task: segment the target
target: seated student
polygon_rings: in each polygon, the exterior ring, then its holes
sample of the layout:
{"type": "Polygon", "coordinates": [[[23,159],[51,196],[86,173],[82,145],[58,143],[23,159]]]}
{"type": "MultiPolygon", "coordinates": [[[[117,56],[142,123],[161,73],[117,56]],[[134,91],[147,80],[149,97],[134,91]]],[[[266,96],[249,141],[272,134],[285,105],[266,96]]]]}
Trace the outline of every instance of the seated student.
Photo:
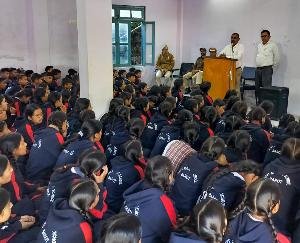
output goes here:
{"type": "Polygon", "coordinates": [[[150,154],[150,157],[154,157],[153,156],[162,154],[167,144],[172,141],[180,139],[183,135],[183,127],[184,123],[188,121],[192,121],[193,117],[193,114],[189,111],[185,109],[181,109],[183,110],[179,111],[178,115],[173,123],[169,125],[163,127],[160,132],[156,139],[154,146],[150,154]]]}
{"type": "Polygon", "coordinates": [[[281,150],[281,156],[268,164],[264,169],[264,176],[272,180],[277,183],[280,188],[281,193],[280,208],[277,214],[272,217],[275,226],[278,231],[288,236],[291,236],[295,225],[295,216],[297,212],[297,207],[294,206],[299,203],[300,187],[300,180],[299,176],[300,170],[300,138],[288,138],[284,143],[281,150]]]}
{"type": "Polygon", "coordinates": [[[232,106],[237,102],[241,100],[240,99],[239,96],[230,96],[228,100],[226,102],[225,111],[223,115],[223,117],[225,117],[232,114],[233,112],[231,110],[232,106]]]}
{"type": "Polygon", "coordinates": [[[96,242],[99,243],[110,243],[114,242],[131,243],[141,243],[142,231],[140,220],[136,216],[124,213],[120,213],[120,214],[113,216],[106,221],[103,225],[103,229],[101,230],[101,234],[100,239],[96,242]]]}
{"type": "Polygon", "coordinates": [[[46,103],[45,107],[46,105],[46,120],[47,122],[52,112],[57,111],[61,111],[65,113],[66,113],[66,109],[63,104],[62,101],[62,97],[61,93],[57,92],[58,91],[54,91],[49,94],[47,105],[46,103]]]}
{"type": "Polygon", "coordinates": [[[133,98],[134,101],[136,97],[136,87],[131,84],[127,84],[123,92],[127,92],[131,94],[133,98]]]}
{"type": "Polygon", "coordinates": [[[0,138],[10,133],[12,132],[9,130],[5,121],[0,121],[0,138]]]}
{"type": "Polygon", "coordinates": [[[204,101],[204,105],[207,106],[211,106],[213,105],[213,101],[212,97],[208,95],[208,93],[211,87],[211,83],[207,81],[203,81],[200,85],[200,89],[203,93],[204,101]]]}
{"type": "Polygon", "coordinates": [[[73,110],[68,114],[68,125],[69,123],[68,131],[68,135],[71,135],[75,133],[79,132],[80,129],[82,125],[82,121],[80,120],[79,115],[82,111],[87,110],[92,110],[92,108],[90,100],[86,98],[78,98],[75,103],[73,110]]]}
{"type": "Polygon", "coordinates": [[[13,213],[19,216],[26,214],[31,215],[35,215],[35,207],[34,203],[30,199],[34,194],[37,189],[34,185],[30,185],[26,184],[17,164],[15,162],[18,156],[24,155],[26,152],[26,145],[19,134],[11,134],[4,137],[0,139],[0,148],[3,155],[0,155],[0,186],[8,190],[11,196],[11,200],[14,204],[13,209],[13,213]],[[8,159],[5,155],[10,156],[10,162],[8,159]]]}
{"type": "Polygon", "coordinates": [[[162,85],[161,87],[160,85],[161,93],[160,91],[161,95],[161,99],[164,100],[166,99],[164,98],[171,97],[172,97],[172,91],[171,87],[166,85],[162,85]]]}
{"type": "Polygon", "coordinates": [[[145,127],[148,122],[150,118],[149,107],[149,101],[147,97],[143,97],[141,98],[137,98],[134,103],[134,105],[133,103],[134,109],[131,110],[130,115],[131,118],[139,118],[143,120],[145,127]]]}
{"type": "Polygon", "coordinates": [[[239,96],[238,92],[236,92],[238,91],[234,89],[231,89],[227,90],[227,91],[223,99],[223,101],[227,104],[228,99],[232,96],[239,96]]]}
{"type": "Polygon", "coordinates": [[[7,89],[5,93],[6,94],[10,96],[14,96],[17,93],[24,89],[25,89],[25,88],[28,84],[28,80],[26,75],[24,74],[20,74],[18,78],[17,85],[12,86],[8,88],[7,89]]]}
{"type": "MultiPolygon", "coordinates": [[[[161,102],[159,97],[151,95],[152,96],[148,96],[149,103],[149,107],[150,119],[159,109],[159,105],[161,102]]],[[[175,101],[175,106],[176,104],[176,99],[175,101]]],[[[174,96],[173,98],[175,99],[174,96]]]]}
{"type": "Polygon", "coordinates": [[[141,143],[137,140],[132,140],[127,142],[122,146],[120,156],[115,157],[110,161],[111,167],[106,180],[105,185],[107,189],[108,193],[107,201],[109,209],[115,212],[115,213],[119,213],[122,206],[124,200],[122,195],[128,188],[138,181],[144,178],[144,169],[145,165],[141,161],[143,158],[143,153],[141,143]]]}
{"type": "Polygon", "coordinates": [[[147,124],[142,134],[141,139],[145,156],[148,157],[153,148],[155,144],[155,139],[158,135],[163,127],[169,124],[170,124],[170,116],[172,112],[173,108],[172,104],[166,101],[163,101],[159,106],[159,111],[155,113],[154,114],[150,119],[150,120],[147,124]]]}
{"type": "Polygon", "coordinates": [[[55,90],[56,86],[55,82],[53,82],[53,77],[52,72],[48,73],[50,72],[45,72],[41,74],[45,83],[49,86],[49,90],[52,92],[56,91],[55,90]]]}
{"type": "Polygon", "coordinates": [[[195,206],[192,211],[190,215],[178,229],[174,232],[171,235],[169,243],[210,243],[221,242],[224,234],[226,230],[227,223],[226,212],[220,203],[213,199],[206,199],[195,206]]]}
{"type": "Polygon", "coordinates": [[[0,77],[0,94],[5,94],[6,89],[8,85],[7,82],[8,81],[4,78],[0,77]]]}
{"type": "Polygon", "coordinates": [[[58,157],[62,150],[62,146],[64,142],[64,138],[67,132],[67,118],[64,112],[57,111],[52,113],[48,121],[48,127],[44,129],[37,131],[35,135],[35,143],[33,143],[26,166],[26,177],[31,181],[40,181],[43,185],[47,183],[49,179],[58,157]]]}
{"type": "Polygon", "coordinates": [[[34,135],[35,131],[39,129],[43,121],[43,113],[41,108],[37,105],[33,103],[27,105],[24,114],[24,118],[17,123],[17,119],[15,122],[14,126],[16,129],[16,131],[22,135],[27,145],[27,147],[30,151],[32,145],[34,142],[34,135]]]}
{"type": "Polygon", "coordinates": [[[41,75],[37,73],[33,73],[31,76],[31,86],[33,90],[33,91],[37,89],[40,85],[41,83],[42,85],[43,81],[42,75],[41,75]]]}
{"type": "Polygon", "coordinates": [[[28,88],[24,88],[26,89],[22,90],[15,94],[15,96],[13,100],[13,107],[15,108],[16,116],[18,117],[22,117],[24,114],[25,109],[27,105],[30,101],[33,95],[32,90],[28,88]]]}
{"type": "Polygon", "coordinates": [[[147,83],[143,82],[140,82],[137,86],[136,97],[142,97],[147,96],[148,90],[149,89],[147,83]]]}
{"type": "Polygon", "coordinates": [[[279,124],[278,127],[272,127],[271,132],[272,133],[275,135],[279,135],[284,133],[285,131],[285,130],[289,124],[291,122],[295,121],[295,117],[293,115],[289,114],[283,114],[279,120],[279,124]]]}
{"type": "Polygon", "coordinates": [[[193,98],[188,97],[185,99],[183,99],[181,104],[183,107],[183,108],[188,110],[192,112],[193,114],[193,120],[198,121],[200,121],[200,116],[198,115],[199,111],[199,108],[197,100],[193,98]]]}
{"type": "Polygon", "coordinates": [[[94,119],[92,120],[88,120],[84,122],[82,126],[80,131],[71,138],[65,142],[64,146],[63,144],[63,149],[59,156],[58,156],[55,167],[58,167],[70,164],[74,164],[77,162],[78,158],[83,151],[87,149],[94,148],[96,149],[95,143],[100,141],[102,132],[102,125],[100,121],[94,119]]]}
{"type": "Polygon", "coordinates": [[[9,192],[4,189],[0,187],[0,242],[7,243],[18,243],[31,242],[35,240],[38,233],[39,229],[38,227],[31,227],[35,224],[36,220],[34,216],[23,215],[20,217],[11,218],[11,214],[12,214],[11,210],[13,205],[10,200],[9,192]]]}
{"type": "Polygon", "coordinates": [[[225,111],[225,103],[222,99],[218,98],[213,103],[213,107],[215,107],[217,111],[217,118],[213,126],[213,129],[217,134],[220,130],[221,132],[224,125],[222,118],[223,115],[225,111]]]}
{"type": "Polygon", "coordinates": [[[263,109],[259,107],[255,107],[251,112],[250,121],[251,122],[241,127],[241,130],[246,130],[250,135],[252,140],[250,150],[249,148],[248,155],[248,159],[251,159],[257,162],[262,164],[264,160],[265,155],[269,146],[270,134],[262,128],[262,124],[263,125],[265,121],[266,113],[263,109]]]}
{"type": "Polygon", "coordinates": [[[274,103],[273,102],[268,100],[263,100],[261,104],[259,104],[260,107],[264,109],[267,115],[266,116],[265,122],[262,127],[265,130],[269,132],[270,132],[271,128],[272,130],[272,125],[270,116],[272,112],[274,107],[274,103]]]}
{"type": "Polygon", "coordinates": [[[123,102],[125,106],[131,109],[133,108],[132,103],[133,99],[133,95],[130,93],[125,91],[123,92],[119,95],[119,98],[123,99],[123,102]]]}
{"type": "MultiPolygon", "coordinates": [[[[229,222],[228,230],[224,237],[224,242],[243,242],[248,243],[253,242],[257,243],[278,242],[279,234],[276,234],[271,217],[278,212],[280,203],[280,191],[278,185],[274,182],[270,180],[261,178],[254,182],[247,188],[246,199],[231,216],[233,220],[229,222]]],[[[282,242],[290,242],[288,241],[279,241],[282,242]]]]}
{"type": "Polygon", "coordinates": [[[224,126],[223,131],[220,131],[216,134],[220,137],[226,142],[234,131],[239,130],[244,123],[243,122],[240,118],[239,116],[233,115],[229,115],[231,116],[227,116],[223,121],[224,121],[224,126]]]}
{"type": "Polygon", "coordinates": [[[118,97],[120,94],[121,93],[123,92],[126,86],[126,84],[123,78],[117,78],[114,84],[114,98],[118,97]]]}
{"type": "Polygon", "coordinates": [[[247,158],[247,153],[251,145],[251,139],[249,133],[245,131],[239,130],[235,130],[228,139],[227,141],[227,145],[224,151],[224,153],[229,163],[238,162],[242,160],[246,160],[247,158]]]}
{"type": "Polygon", "coordinates": [[[64,243],[68,242],[85,243],[93,243],[93,236],[92,223],[90,219],[89,211],[95,208],[99,200],[99,196],[100,189],[94,181],[89,179],[82,179],[73,184],[68,199],[64,198],[56,199],[48,214],[47,218],[40,231],[37,238],[37,242],[49,242],[64,243]]]}
{"type": "Polygon", "coordinates": [[[201,193],[203,183],[209,173],[218,168],[218,165],[223,166],[227,165],[227,160],[223,153],[225,146],[225,144],[223,140],[217,137],[209,137],[203,144],[201,149],[199,153],[193,154],[182,161],[182,162],[178,167],[177,171],[175,171],[175,181],[171,191],[171,196],[180,215],[188,215],[196,203],[198,198],[201,193]]]}
{"type": "Polygon", "coordinates": [[[110,142],[107,146],[106,152],[106,156],[108,160],[109,161],[115,157],[120,155],[122,154],[121,150],[121,146],[126,142],[132,140],[140,140],[140,138],[145,127],[143,122],[141,119],[137,118],[132,118],[129,122],[124,130],[117,133],[113,136],[111,137],[110,142]]]}
{"type": "Polygon", "coordinates": [[[296,138],[300,138],[300,126],[299,122],[293,121],[294,122],[290,122],[284,132],[280,134],[275,134],[272,138],[270,142],[270,145],[265,155],[264,162],[264,166],[265,166],[272,161],[279,157],[281,153],[282,144],[289,138],[292,137],[296,138]]]}
{"type": "Polygon", "coordinates": [[[141,83],[142,71],[138,69],[137,68],[134,72],[136,78],[135,81],[135,85],[137,85],[141,83]]]}
{"type": "Polygon", "coordinates": [[[66,78],[66,77],[62,79],[61,86],[57,88],[57,91],[63,92],[61,91],[66,90],[71,91],[73,86],[73,80],[69,78],[66,78]]]}
{"type": "Polygon", "coordinates": [[[253,161],[249,160],[245,160],[233,164],[229,167],[215,172],[208,177],[203,187],[202,194],[199,198],[200,201],[207,198],[212,198],[218,200],[225,208],[229,212],[233,211],[243,200],[245,189],[248,186],[254,181],[257,180],[260,173],[260,166],[253,161]]]}
{"type": "Polygon", "coordinates": [[[131,84],[131,85],[135,85],[136,76],[135,76],[134,72],[129,72],[126,74],[126,78],[125,81],[126,85],[131,84]]]}
{"type": "Polygon", "coordinates": [[[67,111],[68,114],[70,112],[72,108],[70,106],[70,102],[69,104],[71,97],[71,91],[67,90],[65,90],[65,89],[61,91],[62,97],[62,102],[65,107],[67,111]]]}
{"type": "Polygon", "coordinates": [[[145,172],[145,179],[136,183],[126,190],[123,195],[124,199],[124,203],[123,208],[127,213],[136,215],[140,219],[143,231],[142,232],[142,243],[154,243],[167,242],[171,231],[176,225],[176,214],[175,209],[171,200],[166,194],[171,183],[172,183],[173,177],[171,162],[166,157],[160,156],[156,156],[148,160],[145,172]]]}
{"type": "Polygon", "coordinates": [[[177,79],[174,81],[174,85],[171,91],[173,98],[174,96],[177,100],[177,104],[179,104],[183,98],[183,93],[184,95],[183,90],[184,90],[183,79],[177,79]]]}
{"type": "Polygon", "coordinates": [[[50,178],[50,180],[46,192],[44,193],[39,213],[39,217],[41,222],[45,221],[48,214],[50,208],[54,201],[58,198],[67,198],[68,194],[73,182],[79,179],[84,178],[88,178],[95,181],[102,193],[99,195],[100,199],[95,209],[89,212],[96,218],[101,219],[107,210],[107,206],[105,202],[107,191],[103,187],[103,182],[108,172],[105,155],[99,151],[91,149],[84,152],[79,159],[78,165],[69,165],[57,168],[54,171],[50,178]]]}

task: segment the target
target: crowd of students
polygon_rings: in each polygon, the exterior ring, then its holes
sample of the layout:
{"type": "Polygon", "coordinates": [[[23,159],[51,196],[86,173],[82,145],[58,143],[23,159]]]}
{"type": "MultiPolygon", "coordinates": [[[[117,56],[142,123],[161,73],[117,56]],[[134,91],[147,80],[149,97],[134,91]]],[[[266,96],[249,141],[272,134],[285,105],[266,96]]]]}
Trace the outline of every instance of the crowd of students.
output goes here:
{"type": "Polygon", "coordinates": [[[0,82],[0,242],[51,242],[106,243],[121,242],[125,243],[196,242],[218,243],[251,242],[263,243],[274,242],[300,242],[300,182],[298,178],[300,171],[300,125],[293,115],[285,114],[281,117],[278,127],[273,127],[270,118],[273,106],[269,100],[254,107],[248,107],[235,90],[229,90],[224,97],[213,100],[209,95],[210,83],[206,81],[195,87],[187,94],[183,91],[183,79],[176,79],[173,87],[155,85],[151,87],[141,81],[141,71],[136,69],[114,71],[114,98],[110,101],[109,110],[100,119],[96,119],[89,98],[79,98],[79,75],[72,68],[63,79],[59,70],[47,65],[43,74],[11,68],[1,68],[0,82]]]}

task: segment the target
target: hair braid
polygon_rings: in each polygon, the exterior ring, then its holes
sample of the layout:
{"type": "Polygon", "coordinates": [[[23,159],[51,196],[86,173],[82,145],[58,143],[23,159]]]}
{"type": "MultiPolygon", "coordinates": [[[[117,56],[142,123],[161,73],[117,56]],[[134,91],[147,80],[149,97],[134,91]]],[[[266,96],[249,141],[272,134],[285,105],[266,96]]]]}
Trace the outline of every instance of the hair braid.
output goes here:
{"type": "Polygon", "coordinates": [[[275,227],[271,218],[272,217],[272,213],[270,211],[267,215],[266,219],[268,224],[270,225],[272,230],[272,234],[274,238],[274,243],[278,243],[277,237],[277,233],[275,227]]]}

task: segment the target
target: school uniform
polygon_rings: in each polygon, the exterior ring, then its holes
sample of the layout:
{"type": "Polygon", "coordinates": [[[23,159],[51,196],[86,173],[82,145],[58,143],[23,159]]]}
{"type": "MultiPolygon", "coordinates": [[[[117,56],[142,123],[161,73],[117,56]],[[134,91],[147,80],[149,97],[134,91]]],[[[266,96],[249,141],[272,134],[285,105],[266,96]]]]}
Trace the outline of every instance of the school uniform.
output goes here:
{"type": "Polygon", "coordinates": [[[270,118],[268,114],[265,118],[265,122],[262,126],[263,129],[269,132],[271,131],[272,127],[271,119],[270,118]]]}
{"type": "Polygon", "coordinates": [[[265,155],[264,162],[264,166],[265,166],[272,161],[281,156],[281,150],[283,143],[291,136],[289,136],[285,134],[276,134],[272,139],[265,155]]]}
{"type": "Polygon", "coordinates": [[[26,166],[26,175],[29,180],[34,181],[48,181],[56,162],[58,157],[61,152],[64,141],[63,137],[56,129],[49,127],[38,131],[37,131],[35,135],[35,141],[32,146],[26,166]]]}
{"type": "Polygon", "coordinates": [[[60,167],[64,165],[73,164],[77,163],[78,159],[82,152],[86,151],[84,150],[92,149],[92,148],[96,149],[93,142],[91,140],[87,139],[82,139],[80,138],[72,142],[65,148],[63,150],[59,155],[57,159],[55,167],[60,167]]]}
{"type": "Polygon", "coordinates": [[[27,144],[27,149],[30,150],[35,140],[34,141],[34,137],[36,130],[40,129],[40,128],[39,124],[38,126],[33,125],[31,122],[26,119],[22,119],[22,120],[15,121],[14,126],[16,130],[16,132],[20,133],[23,136],[24,140],[27,144]]]}
{"type": "Polygon", "coordinates": [[[235,148],[232,148],[227,146],[224,150],[224,155],[225,155],[228,162],[229,163],[239,162],[240,161],[245,159],[245,157],[241,151],[235,148]]]}
{"type": "Polygon", "coordinates": [[[22,90],[21,86],[17,84],[16,84],[14,85],[13,85],[9,87],[6,89],[5,94],[12,97],[13,96],[17,93],[22,90]]]}
{"type": "Polygon", "coordinates": [[[269,163],[264,169],[263,173],[265,177],[271,179],[279,185],[281,193],[280,206],[279,210],[272,218],[274,224],[278,231],[279,231],[286,235],[291,236],[292,232],[295,225],[295,216],[297,212],[297,205],[300,199],[300,176],[299,178],[300,170],[300,165],[299,161],[290,161],[287,157],[281,156],[280,157],[269,163]]]}
{"type": "Polygon", "coordinates": [[[103,129],[103,134],[102,139],[101,141],[106,151],[108,145],[110,142],[111,137],[121,132],[125,132],[123,131],[127,130],[126,125],[127,125],[125,121],[123,119],[116,117],[111,117],[113,118],[108,118],[104,120],[103,129]]]}
{"type": "Polygon", "coordinates": [[[22,117],[24,114],[24,112],[26,108],[27,104],[22,102],[21,101],[18,97],[15,97],[13,100],[13,106],[15,109],[16,113],[15,113],[17,117],[22,117]]]}
{"type": "Polygon", "coordinates": [[[126,190],[123,195],[124,199],[123,211],[127,212],[127,213],[136,215],[140,219],[142,227],[142,243],[160,243],[167,242],[169,238],[172,228],[174,228],[176,224],[176,214],[175,209],[172,202],[161,189],[152,187],[145,181],[143,180],[136,183],[126,190]]]}
{"type": "Polygon", "coordinates": [[[110,142],[107,146],[106,151],[106,157],[108,162],[113,159],[113,158],[122,154],[121,148],[124,143],[128,141],[132,140],[132,138],[130,135],[128,130],[124,130],[122,131],[117,133],[111,137],[110,142]]]}
{"type": "Polygon", "coordinates": [[[233,219],[229,224],[227,233],[225,234],[223,242],[230,243],[269,243],[274,242],[274,238],[272,232],[272,228],[268,223],[260,221],[251,216],[248,210],[246,209],[233,219]]]}
{"type": "Polygon", "coordinates": [[[215,135],[214,134],[213,130],[205,123],[200,121],[197,123],[198,127],[198,138],[194,144],[193,148],[197,150],[198,152],[201,149],[202,145],[205,141],[208,138],[215,135]]]}
{"type": "Polygon", "coordinates": [[[20,218],[21,217],[16,217],[8,220],[7,222],[0,224],[0,242],[3,243],[20,243],[31,242],[35,240],[40,229],[36,226],[34,226],[28,229],[24,230],[22,230],[22,226],[19,220],[20,218]]]}
{"type": "Polygon", "coordinates": [[[208,198],[212,198],[218,201],[222,204],[224,208],[230,211],[234,210],[242,201],[245,193],[246,184],[244,179],[241,175],[236,172],[231,172],[218,178],[209,186],[203,189],[202,194],[199,199],[200,201],[208,198]]]}
{"type": "Polygon", "coordinates": [[[176,98],[177,98],[177,107],[182,100],[183,100],[184,96],[184,95],[183,91],[179,90],[174,90],[172,89],[171,93],[172,91],[172,96],[176,98]]]}
{"type": "Polygon", "coordinates": [[[148,113],[144,112],[141,111],[136,109],[132,109],[130,112],[130,116],[131,120],[133,118],[140,118],[143,122],[145,126],[146,126],[146,125],[148,122],[150,118],[148,113]]]}
{"type": "Polygon", "coordinates": [[[57,199],[50,210],[46,220],[42,226],[37,238],[37,242],[41,243],[44,242],[49,242],[64,243],[68,242],[85,243],[93,243],[93,237],[92,226],[88,219],[78,211],[69,207],[68,201],[65,199],[57,199]]]}
{"type": "Polygon", "coordinates": [[[174,140],[178,140],[182,137],[182,133],[183,133],[181,125],[171,124],[173,125],[168,125],[163,127],[161,130],[161,131],[157,137],[153,148],[151,152],[149,157],[151,157],[162,154],[165,148],[168,143],[174,140]]]}
{"type": "Polygon", "coordinates": [[[159,112],[156,112],[150,119],[150,120],[147,124],[142,134],[141,138],[144,154],[147,158],[155,144],[155,141],[162,128],[167,125],[170,124],[167,118],[159,112]]]}
{"type": "Polygon", "coordinates": [[[199,196],[201,193],[203,183],[207,176],[218,166],[217,162],[211,160],[204,156],[200,154],[195,154],[182,161],[178,171],[175,176],[175,181],[172,187],[170,196],[174,202],[175,206],[177,210],[180,215],[189,215],[192,209],[195,205],[199,196]]]}
{"type": "Polygon", "coordinates": [[[68,136],[70,136],[71,135],[79,132],[82,125],[82,123],[79,118],[79,113],[73,111],[73,113],[72,111],[69,115],[68,113],[68,117],[67,120],[69,125],[68,130],[68,136]]]}
{"type": "Polygon", "coordinates": [[[212,106],[213,105],[213,101],[212,97],[207,94],[203,94],[204,102],[204,106],[212,106]]]}
{"type": "Polygon", "coordinates": [[[170,238],[169,243],[206,243],[207,241],[202,240],[200,237],[193,233],[180,232],[172,232],[170,238]]]}
{"type": "Polygon", "coordinates": [[[105,183],[106,188],[108,192],[107,200],[108,208],[113,211],[118,214],[120,210],[124,201],[123,196],[124,191],[126,190],[135,183],[144,177],[144,172],[141,166],[136,164],[132,161],[127,160],[122,156],[117,156],[110,161],[111,165],[111,168],[107,176],[105,183]]]}
{"type": "Polygon", "coordinates": [[[286,132],[284,131],[287,129],[280,127],[272,127],[271,129],[271,133],[273,133],[275,135],[281,135],[286,132]]]}
{"type": "Polygon", "coordinates": [[[249,123],[242,127],[241,126],[241,130],[244,130],[248,132],[251,138],[251,144],[250,148],[248,152],[248,159],[251,159],[258,163],[262,164],[264,160],[265,155],[269,146],[269,143],[270,137],[269,133],[262,129],[260,125],[249,123]]]}

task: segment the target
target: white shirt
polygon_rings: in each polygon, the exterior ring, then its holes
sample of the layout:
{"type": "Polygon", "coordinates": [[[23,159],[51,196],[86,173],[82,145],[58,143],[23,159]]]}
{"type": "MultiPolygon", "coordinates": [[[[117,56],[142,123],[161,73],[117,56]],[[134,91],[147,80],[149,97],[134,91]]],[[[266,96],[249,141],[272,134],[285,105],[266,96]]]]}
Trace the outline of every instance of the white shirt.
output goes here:
{"type": "Polygon", "coordinates": [[[257,67],[271,66],[276,65],[279,63],[279,53],[277,45],[273,42],[272,41],[268,41],[264,46],[261,42],[258,46],[258,48],[256,58],[256,63],[257,67]]]}
{"type": "Polygon", "coordinates": [[[239,60],[236,63],[236,68],[242,67],[243,63],[244,46],[242,44],[238,43],[236,45],[232,47],[232,44],[227,45],[221,52],[220,54],[224,54],[227,58],[231,58],[239,60]]]}

